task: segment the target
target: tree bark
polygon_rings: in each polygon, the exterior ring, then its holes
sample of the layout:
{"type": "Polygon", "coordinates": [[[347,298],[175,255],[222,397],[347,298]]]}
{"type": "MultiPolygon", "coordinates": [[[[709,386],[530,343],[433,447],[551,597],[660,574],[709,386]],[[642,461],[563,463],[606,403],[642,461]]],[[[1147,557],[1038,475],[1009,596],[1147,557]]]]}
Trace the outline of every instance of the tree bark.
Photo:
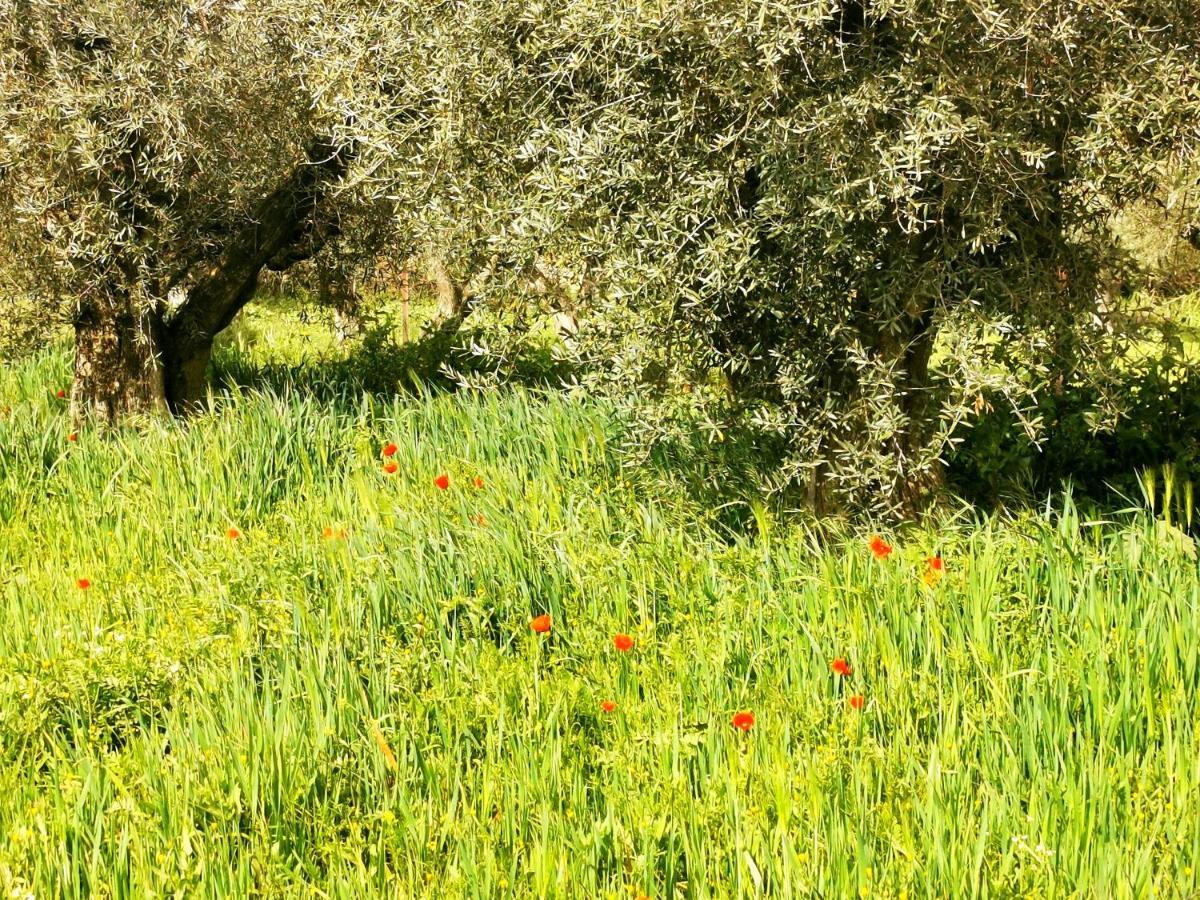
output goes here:
{"type": "Polygon", "coordinates": [[[436,319],[438,325],[448,322],[462,319],[465,300],[465,294],[463,286],[451,276],[445,263],[441,260],[436,259],[431,262],[430,269],[438,300],[436,319]]]}
{"type": "Polygon", "coordinates": [[[325,184],[343,173],[353,150],[336,147],[324,139],[315,141],[308,151],[309,161],[293,170],[286,179],[262,200],[247,224],[233,236],[204,277],[190,289],[187,299],[167,324],[163,344],[163,363],[167,401],[173,413],[185,413],[202,405],[206,388],[205,376],[215,336],[227,326],[254,294],[260,272],[269,264],[283,268],[300,258],[291,249],[304,244],[310,234],[309,221],[325,184]]]}
{"type": "Polygon", "coordinates": [[[907,341],[898,351],[902,358],[903,374],[898,402],[907,420],[905,428],[894,439],[892,449],[899,463],[902,475],[899,487],[898,509],[905,518],[915,518],[925,511],[944,483],[944,472],[940,458],[929,459],[927,445],[932,429],[933,399],[929,365],[936,338],[936,331],[932,323],[932,311],[926,310],[912,321],[907,341]]]}
{"type": "Polygon", "coordinates": [[[307,162],[297,167],[258,205],[246,223],[236,229],[217,259],[194,285],[168,321],[160,313],[166,304],[139,305],[132,300],[132,285],[122,285],[103,298],[85,302],[76,322],[76,361],[71,403],[74,413],[113,422],[132,414],[170,411],[179,415],[200,407],[206,393],[206,373],[216,335],[227,326],[254,294],[260,272],[269,264],[283,268],[312,251],[310,220],[325,184],[343,174],[353,150],[319,139],[309,147],[307,162]]]}
{"type": "Polygon", "coordinates": [[[115,297],[86,304],[75,320],[75,362],[71,401],[72,416],[77,420],[86,419],[109,426],[134,414],[162,414],[168,409],[161,358],[163,331],[161,318],[154,312],[139,311],[128,297],[115,297]]]}
{"type": "Polygon", "coordinates": [[[361,300],[353,280],[342,267],[319,259],[317,266],[318,290],[318,300],[321,305],[333,311],[334,329],[338,343],[343,343],[360,335],[364,327],[361,300]]]}

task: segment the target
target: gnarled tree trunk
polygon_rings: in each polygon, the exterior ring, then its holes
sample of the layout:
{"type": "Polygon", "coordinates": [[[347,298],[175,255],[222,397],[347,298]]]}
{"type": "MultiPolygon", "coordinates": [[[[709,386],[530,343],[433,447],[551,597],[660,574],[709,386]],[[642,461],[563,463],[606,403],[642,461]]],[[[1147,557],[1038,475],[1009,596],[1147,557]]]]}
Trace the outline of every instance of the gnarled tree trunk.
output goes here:
{"type": "Polygon", "coordinates": [[[206,374],[215,338],[253,296],[260,272],[268,265],[281,269],[316,251],[310,236],[310,219],[325,183],[343,173],[352,149],[336,147],[324,139],[310,146],[308,162],[297,167],[261,202],[245,224],[240,227],[168,320],[157,309],[139,310],[126,294],[86,303],[76,325],[76,371],[72,394],[76,415],[91,414],[110,422],[132,413],[187,412],[200,406],[206,393],[206,374]]]}
{"type": "Polygon", "coordinates": [[[168,410],[161,358],[163,330],[161,318],[154,312],[139,311],[127,296],[117,296],[93,301],[83,306],[75,321],[75,365],[71,401],[73,415],[78,418],[85,414],[103,423],[112,424],[133,414],[162,413],[168,410]]]}
{"type": "Polygon", "coordinates": [[[465,298],[464,287],[450,273],[448,268],[441,259],[433,259],[430,264],[430,274],[434,284],[438,301],[436,319],[438,324],[459,320],[463,317],[465,298]]]}

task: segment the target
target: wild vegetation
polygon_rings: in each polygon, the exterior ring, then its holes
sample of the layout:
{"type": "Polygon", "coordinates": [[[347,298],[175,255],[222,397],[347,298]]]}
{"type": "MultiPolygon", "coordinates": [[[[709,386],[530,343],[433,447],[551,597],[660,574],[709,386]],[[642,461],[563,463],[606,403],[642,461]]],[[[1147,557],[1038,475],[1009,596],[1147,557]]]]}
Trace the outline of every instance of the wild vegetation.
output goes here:
{"type": "MultiPolygon", "coordinates": [[[[451,335],[475,309],[489,307],[505,325],[494,346],[549,306],[563,316],[592,387],[671,403],[644,417],[648,443],[668,439],[698,413],[712,435],[751,426],[777,447],[777,487],[807,490],[810,508],[918,514],[942,485],[946,452],[994,392],[1032,427],[1035,398],[1065,382],[1103,382],[1124,347],[1120,291],[1100,292],[1123,268],[1111,225],[1114,215],[1155,202],[1174,210],[1180,236],[1195,234],[1194,153],[1200,131],[1200,24],[1181,0],[929,4],[923,0],[672,3],[490,0],[484,3],[240,2],[188,1],[166,15],[146,0],[5,0],[0,10],[0,239],[23,263],[9,271],[10,291],[42,319],[67,318],[75,329],[74,415],[106,421],[152,411],[187,412],[202,402],[212,341],[253,297],[262,273],[316,259],[324,276],[344,280],[381,258],[406,266],[428,258],[444,291],[440,331],[451,335]]],[[[350,293],[336,287],[321,291],[343,306],[350,293]]]]}
{"type": "Polygon", "coordinates": [[[0,0],[0,897],[49,897],[1186,897],[1200,894],[1200,575],[1194,542],[1200,425],[1200,24],[1189,1],[663,0],[391,0],[0,0]]]}
{"type": "MultiPolygon", "coordinates": [[[[0,568],[0,879],[6,896],[668,896],[1185,895],[1195,888],[1200,816],[1194,624],[1200,586],[1191,540],[1141,511],[1087,520],[1063,497],[1042,513],[959,519],[883,535],[873,554],[870,528],[799,527],[757,505],[749,527],[732,532],[715,509],[692,496],[678,468],[621,466],[619,411],[522,389],[472,395],[345,396],[324,404],[296,390],[235,389],[185,428],[163,425],[117,435],[75,434],[57,390],[69,379],[69,361],[58,351],[5,371],[0,382],[0,568]]],[[[230,346],[229,366],[249,368],[230,346]]]]}

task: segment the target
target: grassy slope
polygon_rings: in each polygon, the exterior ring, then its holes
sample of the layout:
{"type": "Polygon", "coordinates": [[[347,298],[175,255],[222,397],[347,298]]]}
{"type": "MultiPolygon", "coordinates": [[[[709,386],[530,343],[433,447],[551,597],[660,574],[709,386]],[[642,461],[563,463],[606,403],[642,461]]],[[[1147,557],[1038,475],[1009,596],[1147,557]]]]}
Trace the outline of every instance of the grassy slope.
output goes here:
{"type": "Polygon", "coordinates": [[[886,563],[870,558],[864,533],[818,543],[799,525],[735,540],[717,533],[706,510],[651,469],[621,475],[614,419],[599,407],[511,392],[487,396],[317,402],[295,395],[241,393],[224,399],[220,416],[105,437],[85,432],[72,444],[55,389],[66,382],[66,358],[55,354],[0,373],[0,506],[0,886],[2,896],[278,896],[697,896],[1101,896],[1188,895],[1200,849],[1197,564],[1140,517],[1119,525],[1082,524],[1073,512],[904,533],[886,563]],[[921,584],[925,556],[942,551],[948,574],[934,589],[921,584]],[[730,715],[747,708],[758,718],[749,735],[731,729],[730,715]],[[397,474],[381,472],[379,447],[397,441],[397,474]],[[550,637],[534,636],[527,622],[542,611],[555,617],[550,637]],[[619,630],[638,642],[626,657],[611,647],[619,630]],[[855,666],[845,681],[829,671],[838,655],[855,666]],[[323,540],[324,527],[346,527],[346,540],[323,540]],[[851,692],[867,698],[861,713],[848,707],[851,692]]]}

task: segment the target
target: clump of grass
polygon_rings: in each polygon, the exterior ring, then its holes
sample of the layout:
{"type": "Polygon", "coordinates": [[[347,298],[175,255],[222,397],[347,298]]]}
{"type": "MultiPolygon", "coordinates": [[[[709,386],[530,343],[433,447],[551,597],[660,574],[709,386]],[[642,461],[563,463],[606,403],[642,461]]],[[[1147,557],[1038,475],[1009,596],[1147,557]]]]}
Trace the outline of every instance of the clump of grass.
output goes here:
{"type": "Polygon", "coordinates": [[[757,527],[734,535],[682,487],[689,479],[621,466],[619,416],[602,405],[521,391],[386,398],[346,393],[323,405],[297,392],[230,391],[210,416],[71,441],[55,388],[66,382],[66,358],[55,352],[0,374],[0,498],[0,888],[5,896],[231,896],[278,895],[479,897],[992,896],[1174,896],[1195,891],[1199,840],[1197,567],[1144,516],[1090,522],[1067,499],[1047,514],[959,521],[886,535],[895,552],[876,560],[864,532],[771,519],[754,505],[757,527]],[[933,554],[945,560],[942,578],[922,578],[933,554]],[[747,731],[730,724],[743,711],[755,716],[747,731]],[[553,624],[544,634],[529,627],[543,613],[553,624]]]}

